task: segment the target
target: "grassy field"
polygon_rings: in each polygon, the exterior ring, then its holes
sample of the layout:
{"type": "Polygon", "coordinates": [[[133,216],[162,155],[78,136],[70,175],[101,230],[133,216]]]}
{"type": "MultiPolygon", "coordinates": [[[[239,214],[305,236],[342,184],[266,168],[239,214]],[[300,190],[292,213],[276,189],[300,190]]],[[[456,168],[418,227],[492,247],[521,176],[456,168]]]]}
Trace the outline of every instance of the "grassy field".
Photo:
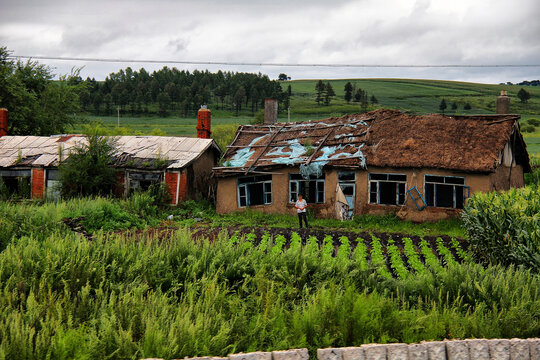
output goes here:
{"type": "MultiPolygon", "coordinates": [[[[540,114],[540,88],[534,87],[524,87],[532,95],[528,104],[522,104],[518,101],[517,93],[523,86],[495,85],[449,81],[406,79],[344,79],[342,80],[329,80],[336,93],[336,98],[332,102],[330,113],[340,111],[339,106],[348,104],[343,100],[345,84],[350,81],[353,85],[368,92],[369,96],[373,95],[377,98],[379,107],[399,109],[417,114],[436,113],[440,112],[439,107],[440,102],[444,98],[448,106],[446,113],[452,114],[455,112],[450,110],[450,104],[455,101],[458,106],[456,113],[463,114],[478,114],[495,113],[496,96],[503,90],[507,90],[512,99],[511,106],[511,112],[530,115],[540,114]],[[462,108],[467,102],[473,107],[469,111],[462,108]]],[[[299,80],[281,83],[285,91],[290,83],[292,91],[291,113],[305,115],[310,109],[316,113],[325,113],[324,106],[316,106],[315,101],[315,85],[318,80],[299,80]]],[[[347,112],[360,108],[355,105],[349,105],[344,108],[347,112]]]]}
{"type": "MultiPolygon", "coordinates": [[[[437,113],[442,98],[449,104],[445,114],[494,114],[496,98],[501,90],[507,90],[511,98],[511,111],[522,115],[522,124],[530,118],[540,118],[540,87],[524,87],[531,95],[528,105],[518,102],[517,93],[523,86],[513,85],[496,85],[450,81],[399,79],[345,79],[341,80],[329,80],[337,94],[329,106],[317,105],[315,101],[315,85],[318,80],[299,80],[282,82],[282,86],[285,91],[290,84],[292,90],[290,116],[290,121],[301,121],[361,112],[361,105],[353,102],[347,104],[343,98],[345,84],[349,81],[355,86],[368,92],[369,96],[375,95],[379,103],[369,106],[368,110],[379,108],[394,108],[416,114],[437,113]],[[453,101],[459,106],[456,111],[449,110],[453,101]],[[472,108],[464,111],[464,103],[469,103],[472,108]]],[[[121,116],[120,123],[123,128],[120,134],[152,134],[178,136],[196,136],[196,117],[186,118],[172,115],[166,118],[121,116]]],[[[248,110],[243,111],[237,116],[232,112],[213,109],[212,125],[217,137],[220,137],[220,145],[225,146],[234,131],[234,125],[248,124],[255,115],[248,110]]],[[[534,156],[540,156],[540,127],[537,127],[535,132],[525,134],[529,153],[534,156]]],[[[100,121],[107,129],[114,129],[117,125],[117,116],[83,116],[85,123],[100,121]]],[[[68,132],[82,132],[85,124],[80,122],[68,132]]],[[[287,121],[288,117],[287,111],[279,114],[279,121],[287,121]]]]}

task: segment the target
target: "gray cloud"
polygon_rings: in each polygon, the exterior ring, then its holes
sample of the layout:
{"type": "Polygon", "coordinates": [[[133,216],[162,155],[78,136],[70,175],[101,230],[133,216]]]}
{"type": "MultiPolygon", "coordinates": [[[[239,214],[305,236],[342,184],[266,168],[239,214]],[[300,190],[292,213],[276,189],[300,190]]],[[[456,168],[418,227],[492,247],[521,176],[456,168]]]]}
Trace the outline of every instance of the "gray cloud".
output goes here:
{"type": "MultiPolygon", "coordinates": [[[[258,62],[396,64],[540,64],[540,23],[536,20],[540,15],[540,9],[535,0],[518,0],[511,2],[500,0],[456,0],[452,2],[441,0],[335,0],[331,2],[324,0],[242,0],[224,1],[212,0],[186,1],[164,0],[153,1],[131,0],[108,1],[34,0],[3,0],[3,21],[0,25],[0,44],[19,54],[30,55],[144,59],[258,62]]],[[[488,82],[516,81],[540,78],[540,68],[484,69],[441,69],[313,68],[237,67],[215,66],[208,70],[260,71],[274,77],[284,71],[294,78],[415,77],[488,82]]],[[[163,65],[77,62],[51,62],[60,74],[75,66],[85,66],[82,73],[100,79],[122,67],[157,69],[163,65]]],[[[197,67],[189,65],[181,68],[192,69],[197,67]]]]}

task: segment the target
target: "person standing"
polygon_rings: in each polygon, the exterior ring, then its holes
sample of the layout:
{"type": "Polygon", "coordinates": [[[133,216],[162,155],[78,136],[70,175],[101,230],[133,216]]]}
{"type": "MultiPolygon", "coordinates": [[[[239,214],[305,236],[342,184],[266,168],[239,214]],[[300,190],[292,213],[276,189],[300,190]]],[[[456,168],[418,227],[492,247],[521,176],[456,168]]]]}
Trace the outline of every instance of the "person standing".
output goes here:
{"type": "Polygon", "coordinates": [[[307,205],[308,207],[306,200],[303,199],[302,195],[298,195],[298,199],[295,205],[295,207],[297,210],[298,215],[299,219],[299,225],[301,229],[302,227],[302,222],[303,220],[307,229],[309,226],[307,220],[306,211],[307,205]]]}

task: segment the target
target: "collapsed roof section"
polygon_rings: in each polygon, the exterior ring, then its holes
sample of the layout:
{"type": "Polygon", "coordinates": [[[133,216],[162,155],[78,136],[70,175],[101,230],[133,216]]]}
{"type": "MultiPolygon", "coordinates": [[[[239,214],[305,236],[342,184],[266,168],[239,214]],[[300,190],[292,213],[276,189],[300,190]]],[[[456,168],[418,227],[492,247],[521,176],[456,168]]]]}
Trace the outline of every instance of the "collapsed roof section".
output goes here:
{"type": "MultiPolygon", "coordinates": [[[[118,152],[115,157],[115,166],[119,167],[140,168],[156,168],[179,169],[188,165],[204,153],[209,147],[220,153],[220,149],[212,139],[205,139],[185,137],[137,136],[116,136],[118,152]]],[[[75,147],[80,146],[86,143],[86,137],[79,135],[62,135],[49,137],[37,136],[8,136],[0,137],[0,167],[4,168],[11,167],[56,167],[63,160],[69,157],[70,151],[75,147]]]]}
{"type": "Polygon", "coordinates": [[[226,176],[270,171],[274,168],[286,166],[299,166],[303,175],[319,175],[323,166],[341,168],[365,168],[371,166],[401,168],[432,168],[472,172],[493,172],[500,161],[501,153],[508,142],[512,140],[517,163],[523,165],[525,172],[530,169],[527,151],[519,130],[519,115],[447,116],[441,114],[421,115],[408,115],[396,110],[376,110],[372,112],[314,121],[292,123],[249,125],[240,126],[233,142],[228,148],[224,156],[224,166],[215,168],[216,176],[226,176]]]}

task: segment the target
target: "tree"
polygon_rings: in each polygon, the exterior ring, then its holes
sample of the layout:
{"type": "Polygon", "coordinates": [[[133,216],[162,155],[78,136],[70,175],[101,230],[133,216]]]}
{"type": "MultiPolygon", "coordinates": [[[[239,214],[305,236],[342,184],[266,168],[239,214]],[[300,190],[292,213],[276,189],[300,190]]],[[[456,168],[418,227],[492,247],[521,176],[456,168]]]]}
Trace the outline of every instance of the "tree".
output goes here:
{"type": "Polygon", "coordinates": [[[522,88],[521,88],[518,93],[517,95],[521,102],[522,103],[527,103],[528,101],[531,97],[530,93],[525,90],[522,88]]]}
{"type": "Polygon", "coordinates": [[[326,88],[322,80],[319,80],[316,85],[315,87],[316,93],[316,100],[318,106],[323,99],[323,95],[325,91],[326,88]]]}
{"type": "Polygon", "coordinates": [[[52,81],[53,76],[50,69],[46,66],[34,61],[14,61],[9,58],[9,51],[4,47],[0,47],[0,108],[7,108],[10,112],[9,131],[10,135],[39,135],[46,136],[65,132],[66,127],[74,123],[75,119],[73,113],[80,111],[80,101],[79,94],[86,89],[87,83],[80,80],[78,70],[74,70],[70,75],[60,76],[59,81],[52,81]]]}
{"type": "Polygon", "coordinates": [[[59,169],[61,189],[62,194],[67,197],[84,196],[107,195],[111,194],[116,184],[116,171],[113,165],[113,157],[117,150],[115,138],[99,135],[95,132],[86,136],[86,142],[71,149],[69,157],[59,165],[59,169]]]}
{"type": "Polygon", "coordinates": [[[455,111],[455,109],[456,111],[458,107],[456,102],[453,102],[451,105],[451,109],[455,111]]]}
{"type": "Polygon", "coordinates": [[[236,91],[233,99],[235,107],[236,113],[237,116],[238,114],[241,109],[243,101],[246,95],[246,94],[245,90],[243,86],[239,86],[236,91]]]}
{"type": "Polygon", "coordinates": [[[345,99],[348,104],[351,101],[352,97],[353,86],[352,85],[350,82],[347,82],[345,85],[344,89],[345,93],[344,99],[345,99]]]}
{"type": "Polygon", "coordinates": [[[160,116],[165,117],[168,115],[167,111],[171,102],[171,100],[169,96],[165,91],[159,93],[157,97],[157,101],[159,105],[159,112],[160,116]]]}
{"type": "Polygon", "coordinates": [[[280,73],[278,77],[279,82],[280,81],[284,81],[292,79],[284,73],[280,73]]]}
{"type": "Polygon", "coordinates": [[[444,97],[439,105],[439,108],[444,115],[444,112],[447,107],[447,105],[445,100],[444,97]]]}
{"type": "Polygon", "coordinates": [[[290,84],[289,84],[287,88],[287,93],[290,98],[292,95],[292,88],[290,84]]]}
{"type": "Polygon", "coordinates": [[[464,108],[464,110],[471,110],[471,106],[470,103],[466,102],[468,103],[465,103],[464,108]]]}
{"type": "Polygon", "coordinates": [[[335,93],[330,83],[328,81],[325,87],[325,89],[324,102],[327,107],[330,103],[332,97],[335,96],[335,93]]]}
{"type": "Polygon", "coordinates": [[[375,95],[372,95],[370,100],[371,102],[371,104],[377,104],[378,102],[377,97],[376,99],[375,95]]]}

